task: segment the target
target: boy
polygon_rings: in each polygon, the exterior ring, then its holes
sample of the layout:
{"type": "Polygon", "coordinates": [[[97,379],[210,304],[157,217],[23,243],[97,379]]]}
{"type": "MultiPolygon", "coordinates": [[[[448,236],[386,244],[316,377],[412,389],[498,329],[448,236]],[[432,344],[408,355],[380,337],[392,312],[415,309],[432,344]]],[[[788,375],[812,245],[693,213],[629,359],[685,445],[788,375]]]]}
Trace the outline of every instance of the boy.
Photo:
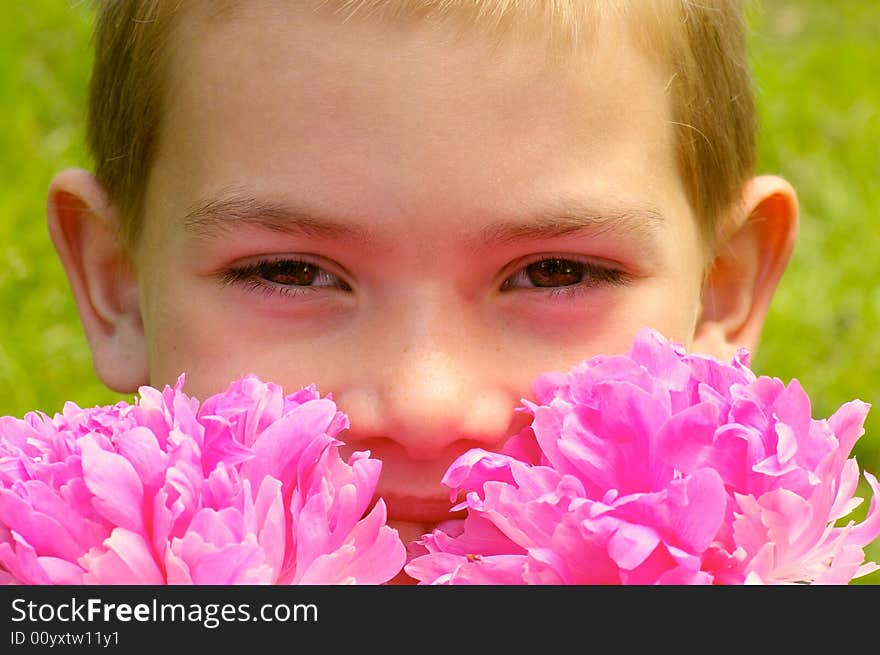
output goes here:
{"type": "Polygon", "coordinates": [[[626,351],[640,327],[650,326],[693,349],[727,359],[740,347],[755,349],[771,297],[792,253],[797,223],[797,196],[786,180],[754,174],[754,110],[745,59],[741,9],[738,2],[552,2],[404,0],[236,2],[136,0],[100,3],[88,133],[97,171],[64,170],[51,183],[47,202],[50,234],[68,274],[100,379],[117,392],[172,383],[185,371],[187,393],[203,398],[249,372],[293,390],[311,382],[333,397],[351,421],[347,448],[369,450],[384,462],[378,491],[405,541],[449,516],[447,490],[438,482],[452,459],[471,447],[497,448],[525,419],[513,411],[538,373],[566,369],[594,354],[626,351]]]}

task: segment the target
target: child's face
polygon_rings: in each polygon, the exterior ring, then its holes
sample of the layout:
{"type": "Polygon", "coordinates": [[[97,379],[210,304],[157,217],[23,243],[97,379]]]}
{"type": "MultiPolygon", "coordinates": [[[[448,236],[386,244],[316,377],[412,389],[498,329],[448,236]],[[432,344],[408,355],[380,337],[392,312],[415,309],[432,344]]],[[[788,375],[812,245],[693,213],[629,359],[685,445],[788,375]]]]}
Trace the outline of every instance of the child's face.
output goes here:
{"type": "Polygon", "coordinates": [[[649,325],[690,346],[699,314],[704,256],[696,222],[677,170],[664,71],[652,67],[621,31],[604,31],[589,52],[569,66],[545,62],[543,48],[519,42],[493,53],[479,36],[455,37],[444,29],[324,21],[289,6],[255,2],[237,16],[183,26],[182,34],[196,33],[175,52],[168,106],[146,199],[146,225],[135,254],[151,385],[171,383],[185,371],[187,392],[202,398],[248,372],[293,389],[313,382],[350,416],[349,449],[369,449],[385,462],[379,491],[397,522],[433,522],[447,517],[448,495],[438,480],[452,460],[471,446],[496,447],[525,420],[513,411],[540,372],[565,369],[596,353],[625,351],[639,328],[649,325]]]}

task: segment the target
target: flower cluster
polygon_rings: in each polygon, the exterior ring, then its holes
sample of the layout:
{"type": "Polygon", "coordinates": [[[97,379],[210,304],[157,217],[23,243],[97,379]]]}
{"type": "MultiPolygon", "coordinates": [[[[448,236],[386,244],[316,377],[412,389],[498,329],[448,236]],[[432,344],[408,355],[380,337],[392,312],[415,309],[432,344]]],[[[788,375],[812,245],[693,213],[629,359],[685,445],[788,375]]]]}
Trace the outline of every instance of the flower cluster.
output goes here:
{"type": "Polygon", "coordinates": [[[381,584],[398,574],[405,561],[405,547],[386,520],[385,504],[373,498],[382,462],[356,451],[346,463],[339,455],[337,434],[349,424],[330,397],[321,398],[313,386],[285,396],[281,388],[247,375],[202,403],[183,392],[183,375],[173,388],[142,387],[136,403],[82,409],[70,402],[53,418],[32,411],[23,418],[0,417],[0,582],[32,584],[381,584]]]}
{"type": "Polygon", "coordinates": [[[443,478],[466,518],[447,522],[420,540],[405,572],[423,584],[698,584],[791,583],[842,584],[878,568],[865,560],[864,547],[880,535],[877,478],[864,472],[874,496],[863,522],[843,521],[863,499],[855,497],[860,471],[850,452],[862,433],[869,406],[857,400],[845,404],[827,420],[813,420],[809,398],[796,379],[787,385],[774,378],[756,376],[749,368],[749,353],[743,350],[729,363],[685,351],[656,332],[645,329],[626,355],[598,356],[563,374],[546,374],[534,383],[536,402],[524,402],[533,423],[496,454],[475,448],[455,460],[443,478]]]}

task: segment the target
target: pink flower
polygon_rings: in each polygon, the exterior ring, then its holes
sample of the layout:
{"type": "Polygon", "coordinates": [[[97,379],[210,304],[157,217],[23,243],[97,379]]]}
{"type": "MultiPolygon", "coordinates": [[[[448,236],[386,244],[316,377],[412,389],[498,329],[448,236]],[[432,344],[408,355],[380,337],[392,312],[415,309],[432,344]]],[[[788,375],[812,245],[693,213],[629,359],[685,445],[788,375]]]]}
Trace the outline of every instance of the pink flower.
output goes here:
{"type": "Polygon", "coordinates": [[[523,401],[533,423],[497,454],[474,448],[454,461],[443,478],[454,500],[462,492],[465,499],[455,508],[468,510],[465,519],[443,524],[415,544],[416,553],[404,570],[423,584],[681,584],[808,583],[842,584],[877,569],[877,564],[864,562],[864,547],[880,536],[877,478],[865,472],[874,497],[863,523],[840,523],[863,499],[853,497],[860,476],[857,462],[848,456],[860,435],[869,406],[857,400],[846,404],[827,420],[813,420],[808,396],[795,379],[787,386],[777,379],[756,376],[749,368],[748,352],[741,350],[729,364],[686,351],[648,329],[641,331],[627,355],[594,357],[567,373],[542,375],[533,386],[537,402],[523,401]]]}
{"type": "Polygon", "coordinates": [[[22,419],[0,417],[0,577],[7,583],[42,584],[381,584],[396,576],[405,561],[405,549],[395,530],[387,526],[384,501],[371,504],[382,464],[365,452],[354,453],[346,463],[339,455],[337,434],[349,424],[330,398],[321,398],[312,386],[285,397],[281,388],[250,375],[235,382],[226,391],[199,402],[183,393],[183,375],[172,389],[141,388],[137,403],[82,409],[69,402],[55,418],[31,412],[22,419]]]}

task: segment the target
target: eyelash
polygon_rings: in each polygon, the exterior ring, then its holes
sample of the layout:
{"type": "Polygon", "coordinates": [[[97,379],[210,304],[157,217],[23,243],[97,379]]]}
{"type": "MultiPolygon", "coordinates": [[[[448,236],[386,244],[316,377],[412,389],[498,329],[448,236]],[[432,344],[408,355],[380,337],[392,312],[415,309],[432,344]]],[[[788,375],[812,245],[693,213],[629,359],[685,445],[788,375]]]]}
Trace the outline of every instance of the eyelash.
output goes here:
{"type": "Polygon", "coordinates": [[[515,272],[506,278],[502,286],[502,291],[522,290],[542,292],[552,297],[567,296],[574,296],[602,286],[626,286],[632,282],[632,276],[624,271],[610,266],[604,266],[591,262],[587,262],[562,256],[549,256],[545,255],[523,264],[519,265],[515,272]],[[550,287],[529,286],[513,287],[508,286],[511,280],[518,276],[528,275],[527,270],[530,266],[550,261],[561,262],[575,265],[584,280],[569,285],[550,287]]]}
{"type": "Polygon", "coordinates": [[[222,280],[227,285],[239,284],[244,286],[245,290],[259,292],[267,296],[278,294],[290,297],[294,297],[306,293],[312,293],[323,290],[333,289],[345,291],[351,291],[349,285],[313,262],[304,260],[292,259],[266,259],[230,268],[222,272],[222,280]],[[313,267],[318,270],[317,276],[325,276],[334,278],[338,284],[334,285],[303,285],[274,283],[266,277],[279,272],[272,267],[286,266],[292,267],[297,265],[303,265],[313,267]]]}
{"type": "MultiPolygon", "coordinates": [[[[573,296],[604,285],[621,286],[629,284],[633,278],[619,269],[563,257],[545,256],[519,266],[514,273],[506,278],[502,285],[502,292],[518,290],[540,291],[552,297],[573,296]],[[509,287],[509,282],[517,276],[525,275],[528,268],[533,265],[554,260],[568,264],[575,264],[585,280],[568,285],[551,287],[528,286],[516,287],[509,287]]],[[[266,259],[230,268],[222,272],[222,280],[227,285],[243,285],[247,291],[260,292],[267,296],[278,294],[293,297],[308,293],[331,289],[343,291],[351,291],[351,286],[313,262],[297,259],[266,259]],[[280,266],[293,267],[297,265],[313,266],[318,271],[315,275],[335,278],[338,284],[304,285],[274,283],[266,277],[277,273],[280,266]]]]}

